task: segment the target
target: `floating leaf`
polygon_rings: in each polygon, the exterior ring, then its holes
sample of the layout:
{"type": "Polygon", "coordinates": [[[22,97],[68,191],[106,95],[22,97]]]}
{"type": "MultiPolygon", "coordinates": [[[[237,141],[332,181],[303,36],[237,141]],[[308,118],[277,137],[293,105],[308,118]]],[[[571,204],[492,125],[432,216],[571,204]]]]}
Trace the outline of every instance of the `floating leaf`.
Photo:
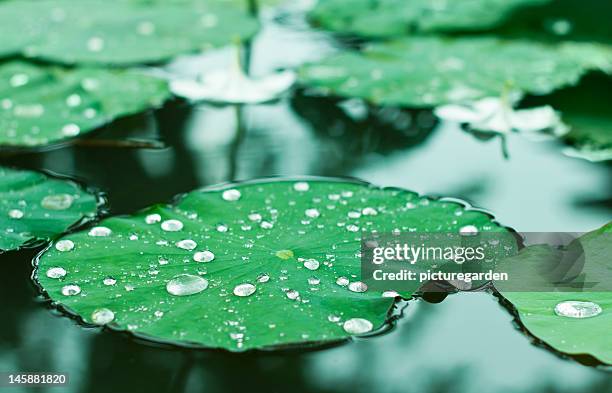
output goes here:
{"type": "Polygon", "coordinates": [[[7,56],[21,54],[27,57],[69,64],[82,63],[111,64],[122,65],[165,61],[177,55],[225,45],[237,38],[245,39],[253,35],[258,28],[258,22],[246,12],[246,2],[219,0],[199,1],[195,0],[175,1],[153,0],[149,1],[105,0],[58,0],[18,1],[0,1],[0,55],[7,56]]]}
{"type": "Polygon", "coordinates": [[[604,117],[569,115],[563,118],[571,125],[571,130],[563,139],[574,146],[564,149],[564,154],[572,157],[581,158],[595,162],[612,160],[612,119],[608,116],[604,117]]]}
{"type": "Polygon", "coordinates": [[[47,240],[55,237],[86,218],[94,215],[97,210],[97,198],[70,181],[55,179],[36,172],[0,167],[0,252],[14,249],[41,240],[47,240]]]}
{"type": "MultiPolygon", "coordinates": [[[[507,233],[486,214],[466,209],[455,202],[431,200],[403,190],[377,188],[360,183],[329,179],[256,181],[192,192],[184,196],[176,206],[162,205],[152,207],[132,216],[105,219],[93,228],[65,236],[39,257],[36,278],[51,299],[89,323],[109,325],[116,329],[128,330],[142,337],[165,342],[221,348],[237,351],[256,348],[335,341],[376,330],[384,324],[394,303],[393,299],[360,283],[361,232],[377,230],[383,232],[415,230],[424,232],[449,231],[456,233],[465,227],[507,233]],[[64,276],[56,278],[49,271],[62,268],[64,276]],[[64,241],[75,246],[66,250],[64,241]]],[[[409,298],[416,288],[401,293],[409,298]]]]}
{"type": "Polygon", "coordinates": [[[354,34],[367,37],[387,38],[400,36],[416,32],[449,31],[469,31],[489,29],[505,21],[516,8],[546,4],[551,0],[466,0],[444,1],[418,0],[353,0],[349,3],[345,0],[319,0],[309,15],[312,22],[326,29],[345,34],[354,34]]]}
{"type": "Polygon", "coordinates": [[[564,86],[576,84],[583,74],[592,69],[610,71],[612,63],[612,51],[609,47],[584,43],[569,43],[554,45],[518,40],[504,40],[491,37],[475,37],[448,39],[429,37],[417,37],[386,43],[372,44],[362,52],[346,51],[316,63],[304,65],[299,73],[302,83],[335,95],[363,98],[375,104],[417,107],[430,107],[450,103],[462,103],[488,97],[498,97],[509,91],[542,95],[564,86]]]}
{"type": "Polygon", "coordinates": [[[39,66],[17,61],[0,64],[0,136],[0,145],[19,146],[40,146],[77,136],[91,131],[119,117],[137,113],[151,107],[159,106],[170,94],[166,82],[157,78],[144,75],[136,71],[115,71],[85,68],[69,70],[39,66]]]}
{"type": "Polygon", "coordinates": [[[611,250],[612,222],[605,226],[583,236],[568,246],[569,252],[561,254],[551,247],[540,245],[527,247],[518,254],[503,261],[498,270],[514,271],[514,280],[494,283],[502,296],[513,305],[522,323],[531,334],[558,351],[574,355],[589,355],[605,363],[612,364],[612,342],[608,331],[612,325],[612,299],[610,274],[611,270],[609,259],[611,250]],[[570,251],[579,247],[580,253],[570,251]]]}

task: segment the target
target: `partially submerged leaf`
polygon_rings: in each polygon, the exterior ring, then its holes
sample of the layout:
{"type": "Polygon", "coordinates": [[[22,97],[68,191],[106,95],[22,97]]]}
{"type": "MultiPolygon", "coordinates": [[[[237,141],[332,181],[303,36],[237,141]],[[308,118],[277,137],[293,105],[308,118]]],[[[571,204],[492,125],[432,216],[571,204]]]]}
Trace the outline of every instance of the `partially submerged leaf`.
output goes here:
{"type": "Polygon", "coordinates": [[[154,0],[147,1],[127,0],[10,0],[0,2],[0,56],[11,56],[20,54],[27,57],[69,64],[88,63],[122,65],[165,61],[177,55],[225,45],[238,38],[247,39],[258,30],[258,23],[246,10],[246,1],[218,0],[199,1],[195,0],[174,1],[154,0]]]}
{"type": "Polygon", "coordinates": [[[92,218],[96,214],[98,204],[97,197],[82,189],[76,184],[70,181],[51,178],[36,172],[0,167],[0,252],[17,249],[22,246],[42,240],[48,240],[57,236],[72,226],[87,218],[92,218]]]}
{"type": "Polygon", "coordinates": [[[316,63],[304,65],[299,71],[302,84],[336,95],[362,98],[379,105],[395,105],[411,107],[431,107],[451,103],[463,103],[487,97],[498,97],[509,91],[539,95],[547,94],[561,87],[576,84],[587,71],[595,69],[610,71],[612,63],[612,51],[609,47],[584,43],[571,43],[551,45],[524,40],[505,40],[489,37],[440,38],[432,37],[416,37],[385,43],[371,44],[363,52],[345,51],[316,63]]]}
{"type": "MultiPolygon", "coordinates": [[[[108,218],[91,229],[66,235],[40,256],[35,277],[50,298],[87,323],[105,325],[154,340],[179,344],[223,348],[234,351],[277,346],[337,341],[379,329],[388,319],[395,294],[371,289],[360,281],[360,257],[362,233],[377,231],[459,232],[463,228],[506,233],[506,229],[493,222],[490,216],[453,202],[432,200],[404,190],[375,188],[362,183],[330,179],[262,180],[190,192],[175,205],[158,205],[131,216],[108,218]],[[67,273],[57,278],[52,272],[60,268],[67,273]]],[[[400,294],[408,299],[417,289],[417,285],[411,289],[400,294]]]]}
{"type": "Polygon", "coordinates": [[[573,157],[580,158],[595,162],[612,160],[612,116],[598,116],[583,114],[569,114],[565,118],[571,127],[571,131],[563,139],[572,145],[564,150],[564,154],[573,157]]]}
{"type": "Polygon", "coordinates": [[[72,138],[91,131],[119,117],[134,114],[147,109],[161,105],[170,94],[166,82],[157,78],[144,75],[137,71],[117,71],[88,68],[80,68],[72,70],[40,66],[17,61],[0,64],[0,146],[40,146],[72,138]]]}
{"type": "Polygon", "coordinates": [[[354,34],[367,37],[385,38],[401,36],[416,32],[449,31],[463,31],[484,30],[495,26],[506,20],[514,10],[521,7],[539,5],[550,2],[550,0],[456,0],[442,1],[420,0],[351,0],[349,4],[346,0],[319,0],[309,16],[312,22],[326,29],[345,34],[354,34]]]}
{"type": "Polygon", "coordinates": [[[509,274],[511,281],[495,283],[495,286],[504,298],[512,304],[525,328],[535,337],[560,352],[575,355],[587,355],[595,358],[604,363],[612,364],[612,343],[609,332],[612,321],[612,290],[610,255],[612,244],[612,223],[583,236],[569,246],[580,247],[581,253],[572,252],[561,254],[555,249],[543,245],[529,246],[517,255],[504,260],[498,267],[498,271],[514,271],[514,275],[509,274]]]}

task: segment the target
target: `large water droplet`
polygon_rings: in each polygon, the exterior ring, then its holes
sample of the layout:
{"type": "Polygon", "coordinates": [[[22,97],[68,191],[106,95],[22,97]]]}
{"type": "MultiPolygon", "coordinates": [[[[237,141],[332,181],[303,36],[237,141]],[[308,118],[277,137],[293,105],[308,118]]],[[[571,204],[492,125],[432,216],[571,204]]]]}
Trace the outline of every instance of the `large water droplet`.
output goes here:
{"type": "Polygon", "coordinates": [[[303,263],[304,267],[310,270],[316,270],[319,268],[320,264],[316,259],[308,259],[303,263]]]}
{"type": "Polygon", "coordinates": [[[181,274],[176,276],[167,283],[166,288],[167,292],[172,295],[177,296],[186,296],[195,294],[204,291],[208,286],[208,281],[205,279],[199,276],[188,274],[181,274]]]}
{"type": "Polygon", "coordinates": [[[93,323],[99,325],[104,325],[109,323],[113,321],[115,317],[115,316],[114,312],[107,308],[101,308],[94,311],[93,312],[91,316],[92,318],[93,323]]]}
{"type": "Polygon", "coordinates": [[[185,240],[178,241],[176,244],[177,247],[182,249],[189,250],[189,251],[193,250],[197,247],[197,243],[194,241],[190,239],[183,239],[185,240]]]}
{"type": "Polygon", "coordinates": [[[462,236],[474,236],[478,234],[478,232],[479,232],[477,227],[473,225],[467,225],[460,228],[459,233],[462,236]]]}
{"type": "Polygon", "coordinates": [[[117,280],[114,278],[110,276],[108,276],[103,279],[103,284],[107,286],[111,286],[116,284],[117,280]]]}
{"type": "Polygon", "coordinates": [[[65,285],[61,290],[62,295],[67,296],[72,296],[77,295],[81,292],[81,288],[77,285],[73,284],[68,284],[70,285],[65,285]]]}
{"type": "Polygon", "coordinates": [[[162,230],[172,232],[179,231],[183,228],[183,224],[181,221],[174,219],[169,219],[171,220],[166,220],[161,224],[161,228],[162,230]]]}
{"type": "Polygon", "coordinates": [[[306,182],[298,182],[293,185],[294,190],[299,192],[303,192],[308,191],[310,187],[308,183],[306,182]]]}
{"type": "Polygon", "coordinates": [[[251,295],[256,292],[256,288],[253,284],[247,283],[236,285],[233,291],[234,295],[241,297],[246,297],[251,295]]]}
{"type": "Polygon", "coordinates": [[[102,226],[96,226],[98,227],[94,227],[89,231],[88,236],[99,237],[105,237],[109,236],[112,232],[110,228],[102,226]]]}
{"type": "Polygon", "coordinates": [[[368,288],[366,284],[360,281],[358,281],[350,283],[348,287],[350,291],[359,293],[366,292],[368,288]]]}
{"type": "Polygon", "coordinates": [[[602,312],[602,308],[597,304],[593,302],[587,301],[565,301],[559,303],[555,306],[554,311],[557,315],[565,317],[574,318],[588,318],[593,317],[598,315],[602,312]]]}
{"type": "Polygon", "coordinates": [[[65,239],[66,240],[61,240],[56,243],[55,246],[56,249],[61,252],[64,252],[73,250],[75,246],[73,242],[71,240],[65,239]]]}
{"type": "Polygon", "coordinates": [[[211,251],[205,250],[207,251],[196,252],[193,256],[193,260],[197,262],[209,262],[215,259],[215,255],[211,251]]]}
{"type": "Polygon", "coordinates": [[[236,201],[240,199],[241,197],[241,192],[235,189],[231,189],[229,190],[225,190],[222,194],[222,198],[227,201],[236,201]]]}
{"type": "Polygon", "coordinates": [[[148,224],[152,224],[157,223],[161,221],[161,216],[158,214],[150,214],[145,217],[145,223],[148,224]]]}
{"type": "Polygon", "coordinates": [[[16,209],[12,209],[8,211],[8,216],[13,219],[20,219],[24,216],[24,212],[22,210],[16,209]]]}
{"type": "Polygon", "coordinates": [[[370,332],[373,328],[373,324],[369,320],[361,318],[352,318],[344,322],[343,328],[347,333],[352,334],[362,334],[370,332]]]}
{"type": "Polygon", "coordinates": [[[73,196],[66,194],[57,194],[53,195],[48,195],[44,197],[41,201],[41,206],[46,209],[51,210],[65,210],[71,207],[74,200],[73,196]]]}
{"type": "Polygon", "coordinates": [[[63,278],[67,273],[65,269],[61,267],[53,267],[49,269],[48,269],[46,273],[46,276],[50,278],[56,279],[63,278]]]}
{"type": "Polygon", "coordinates": [[[299,296],[299,292],[295,290],[291,289],[287,291],[285,293],[287,297],[288,298],[292,300],[296,300],[299,296]]]}

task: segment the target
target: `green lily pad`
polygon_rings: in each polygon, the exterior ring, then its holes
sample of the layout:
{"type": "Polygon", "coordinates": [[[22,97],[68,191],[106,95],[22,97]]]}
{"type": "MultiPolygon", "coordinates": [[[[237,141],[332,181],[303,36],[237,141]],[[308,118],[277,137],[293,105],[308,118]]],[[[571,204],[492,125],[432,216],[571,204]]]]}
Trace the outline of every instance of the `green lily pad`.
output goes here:
{"type": "MultiPolygon", "coordinates": [[[[140,337],[183,345],[222,348],[232,351],[337,341],[379,329],[387,322],[394,303],[393,294],[368,288],[360,279],[360,256],[362,231],[390,231],[454,232],[472,225],[480,230],[508,233],[485,213],[469,210],[455,202],[429,199],[404,190],[376,188],[362,183],[331,179],[263,180],[189,192],[175,205],[157,205],[130,216],[107,218],[91,229],[66,235],[39,257],[35,278],[51,299],[89,324],[107,325],[115,329],[131,331],[140,337]]],[[[401,291],[402,297],[409,298],[416,289],[401,291]]]]}
{"type": "Polygon", "coordinates": [[[609,329],[612,324],[612,297],[610,276],[612,269],[609,259],[611,250],[612,222],[605,226],[583,236],[574,242],[574,246],[579,244],[584,253],[584,265],[581,270],[575,271],[576,264],[567,265],[568,259],[551,260],[555,250],[547,246],[541,245],[528,247],[516,256],[508,258],[499,265],[497,269],[512,269],[525,277],[515,276],[515,282],[499,282],[494,285],[504,298],[512,304],[518,315],[520,321],[530,334],[556,350],[570,355],[587,355],[607,364],[612,364],[612,342],[609,337],[609,329]],[[565,275],[564,280],[549,280],[560,274],[565,275]],[[553,290],[548,287],[551,283],[555,284],[553,290]],[[554,266],[549,264],[550,261],[557,262],[554,266]]]}
{"type": "Polygon", "coordinates": [[[602,116],[598,117],[574,115],[569,115],[563,118],[571,127],[571,131],[563,137],[564,140],[573,146],[570,150],[565,150],[565,154],[586,159],[590,161],[605,161],[612,160],[612,119],[608,116],[602,116]]]}
{"type": "Polygon", "coordinates": [[[0,55],[7,56],[20,54],[27,57],[68,64],[85,63],[124,65],[165,61],[177,55],[226,45],[237,39],[245,39],[253,35],[258,29],[258,22],[246,11],[246,3],[230,0],[189,1],[135,0],[24,0],[0,1],[0,55]]]}
{"type": "Polygon", "coordinates": [[[326,29],[345,34],[354,34],[367,37],[382,38],[396,37],[416,32],[451,31],[473,31],[489,29],[498,25],[506,20],[517,8],[546,4],[551,0],[468,0],[433,2],[429,0],[352,0],[348,2],[344,0],[319,0],[314,9],[310,12],[309,17],[312,22],[326,29]]]}
{"type": "Polygon", "coordinates": [[[612,51],[610,47],[585,43],[569,43],[550,45],[530,41],[514,40],[504,40],[492,37],[439,38],[434,37],[414,37],[387,43],[371,44],[363,52],[346,51],[314,63],[305,65],[299,70],[302,84],[336,95],[361,98],[376,104],[415,107],[431,107],[443,104],[469,101],[491,96],[498,97],[509,90],[538,95],[547,94],[561,87],[576,84],[584,73],[593,69],[612,70],[612,51]]]}
{"type": "Polygon", "coordinates": [[[0,64],[0,106],[0,146],[38,146],[60,141],[89,132],[120,117],[137,113],[149,108],[161,105],[170,94],[166,81],[134,71],[107,70],[88,68],[79,68],[71,70],[39,66],[18,61],[0,64]]]}
{"type": "Polygon", "coordinates": [[[74,225],[96,214],[98,203],[97,197],[81,188],[73,182],[51,178],[36,172],[0,167],[0,252],[17,249],[22,246],[35,243],[39,241],[52,239],[74,225]]]}

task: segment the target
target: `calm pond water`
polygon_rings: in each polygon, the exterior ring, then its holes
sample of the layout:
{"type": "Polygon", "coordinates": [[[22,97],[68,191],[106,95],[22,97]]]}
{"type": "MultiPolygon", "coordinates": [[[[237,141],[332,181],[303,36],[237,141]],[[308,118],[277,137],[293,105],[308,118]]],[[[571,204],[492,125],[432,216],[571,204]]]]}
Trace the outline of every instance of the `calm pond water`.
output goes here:
{"type": "MultiPolygon", "coordinates": [[[[589,231],[612,219],[610,166],[564,157],[555,142],[535,143],[513,135],[508,142],[510,160],[503,159],[498,141],[481,142],[453,125],[437,124],[429,112],[370,108],[359,102],[314,97],[300,90],[277,104],[242,107],[191,106],[177,100],[154,112],[117,121],[94,135],[99,146],[79,144],[43,152],[2,156],[0,164],[51,171],[76,178],[106,193],[111,214],[129,213],[156,202],[169,201],[174,195],[215,183],[274,175],[297,175],[354,176],[379,185],[399,186],[423,193],[461,198],[493,212],[500,222],[521,231],[589,231]],[[124,137],[159,140],[167,146],[162,149],[136,149],[100,146],[124,137]]],[[[124,335],[80,327],[75,322],[49,310],[30,281],[31,261],[37,249],[1,254],[3,313],[0,329],[0,369],[14,371],[54,371],[70,373],[69,387],[47,389],[56,392],[223,392],[234,391],[303,392],[547,392],[612,392],[612,374],[559,357],[533,344],[513,326],[512,317],[488,293],[453,294],[438,304],[412,300],[393,332],[319,351],[265,352],[234,354],[221,351],[184,351],[137,342],[124,335]]],[[[268,19],[261,35],[252,43],[251,72],[258,75],[320,57],[335,47],[325,34],[309,30],[296,15],[288,14],[276,20],[268,19]]],[[[233,50],[223,50],[206,57],[186,57],[167,68],[173,73],[192,74],[230,62],[233,50]]],[[[600,86],[597,75],[588,83],[600,86]]]]}

